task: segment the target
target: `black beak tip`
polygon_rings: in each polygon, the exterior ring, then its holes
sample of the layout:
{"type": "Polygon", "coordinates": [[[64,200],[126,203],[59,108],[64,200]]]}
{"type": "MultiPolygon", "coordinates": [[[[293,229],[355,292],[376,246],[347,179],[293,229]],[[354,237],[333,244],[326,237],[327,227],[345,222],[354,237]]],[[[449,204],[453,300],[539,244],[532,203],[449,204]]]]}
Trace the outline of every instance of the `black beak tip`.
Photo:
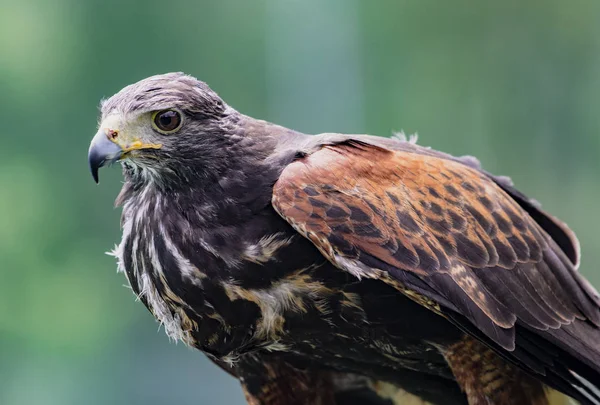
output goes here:
{"type": "Polygon", "coordinates": [[[99,178],[98,171],[99,173],[98,167],[90,167],[90,170],[94,181],[97,185],[99,182],[99,178]]]}
{"type": "Polygon", "coordinates": [[[106,158],[100,154],[94,152],[96,151],[90,151],[88,158],[88,160],[90,171],[95,182],[97,185],[99,182],[99,169],[104,165],[106,158]]]}

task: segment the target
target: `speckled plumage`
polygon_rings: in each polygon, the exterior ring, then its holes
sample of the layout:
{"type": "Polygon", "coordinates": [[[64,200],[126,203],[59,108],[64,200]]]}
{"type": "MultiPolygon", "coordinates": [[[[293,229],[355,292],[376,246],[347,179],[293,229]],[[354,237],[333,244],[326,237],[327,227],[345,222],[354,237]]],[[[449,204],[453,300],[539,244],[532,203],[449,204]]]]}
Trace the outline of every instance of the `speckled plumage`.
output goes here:
{"type": "Polygon", "coordinates": [[[544,384],[588,404],[599,404],[600,356],[600,298],[577,272],[579,253],[578,241],[566,226],[514,189],[508,180],[485,173],[474,158],[455,158],[402,140],[356,135],[328,134],[310,136],[242,115],[222,101],[206,84],[179,73],[152,77],[127,87],[103,103],[99,137],[107,133],[122,150],[125,183],[117,201],[123,208],[123,239],[114,252],[134,291],[171,336],[203,351],[217,364],[240,379],[250,405],[338,403],[382,405],[407,400],[402,391],[433,404],[504,405],[509,395],[515,405],[530,403],[545,404],[544,384]],[[166,135],[152,127],[153,112],[174,108],[184,119],[179,131],[166,135]]]}

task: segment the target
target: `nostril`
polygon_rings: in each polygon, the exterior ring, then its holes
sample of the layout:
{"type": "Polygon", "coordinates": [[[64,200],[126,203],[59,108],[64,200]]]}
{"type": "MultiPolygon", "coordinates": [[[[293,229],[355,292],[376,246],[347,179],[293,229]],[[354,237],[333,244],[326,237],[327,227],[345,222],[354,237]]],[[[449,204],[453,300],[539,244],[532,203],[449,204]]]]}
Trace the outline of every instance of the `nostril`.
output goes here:
{"type": "Polygon", "coordinates": [[[118,132],[117,130],[107,129],[106,128],[106,132],[109,139],[113,140],[117,138],[118,136],[118,132]]]}

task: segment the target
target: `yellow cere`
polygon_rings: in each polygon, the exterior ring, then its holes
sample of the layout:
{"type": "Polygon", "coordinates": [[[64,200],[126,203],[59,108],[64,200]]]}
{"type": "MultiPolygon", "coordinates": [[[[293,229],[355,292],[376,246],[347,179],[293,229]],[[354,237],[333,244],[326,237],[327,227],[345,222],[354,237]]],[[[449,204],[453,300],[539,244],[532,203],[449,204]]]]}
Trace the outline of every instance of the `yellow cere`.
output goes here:
{"type": "Polygon", "coordinates": [[[162,148],[162,144],[144,143],[140,141],[135,141],[129,146],[123,148],[123,152],[129,152],[134,150],[149,149],[158,149],[162,148]]]}

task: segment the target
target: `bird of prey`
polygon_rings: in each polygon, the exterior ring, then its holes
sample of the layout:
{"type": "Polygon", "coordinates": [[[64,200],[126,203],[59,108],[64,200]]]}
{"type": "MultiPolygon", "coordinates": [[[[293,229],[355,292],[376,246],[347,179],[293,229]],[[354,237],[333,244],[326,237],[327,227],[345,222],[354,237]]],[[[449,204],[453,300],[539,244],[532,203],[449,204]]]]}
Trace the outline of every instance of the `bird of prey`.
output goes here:
{"type": "Polygon", "coordinates": [[[179,72],[150,77],[126,87],[102,103],[100,126],[89,147],[89,163],[96,182],[100,167],[120,160],[125,181],[116,203],[122,206],[122,240],[114,253],[134,292],[164,327],[168,335],[198,349],[240,380],[249,405],[402,404],[417,397],[431,404],[547,405],[549,389],[564,393],[583,404],[600,404],[600,296],[578,271],[580,256],[578,240],[566,225],[514,188],[509,179],[485,172],[474,157],[457,158],[401,139],[329,133],[311,136],[244,115],[227,104],[203,82],[179,72]]]}

